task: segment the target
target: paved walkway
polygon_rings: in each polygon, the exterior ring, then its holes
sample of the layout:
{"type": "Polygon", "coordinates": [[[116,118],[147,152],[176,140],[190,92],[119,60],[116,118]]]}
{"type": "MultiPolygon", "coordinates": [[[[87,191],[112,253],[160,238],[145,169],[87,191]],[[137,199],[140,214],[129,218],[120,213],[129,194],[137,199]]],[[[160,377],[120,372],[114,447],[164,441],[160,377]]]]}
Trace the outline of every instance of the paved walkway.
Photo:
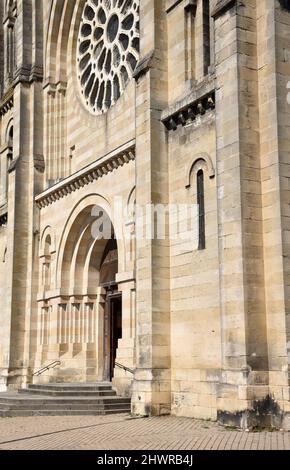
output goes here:
{"type": "Polygon", "coordinates": [[[0,422],[0,450],[43,450],[47,449],[66,450],[205,450],[290,450],[290,432],[262,432],[252,433],[225,429],[216,423],[201,421],[185,418],[164,417],[158,418],[134,419],[127,415],[110,415],[112,416],[56,417],[2,418],[0,422]]]}

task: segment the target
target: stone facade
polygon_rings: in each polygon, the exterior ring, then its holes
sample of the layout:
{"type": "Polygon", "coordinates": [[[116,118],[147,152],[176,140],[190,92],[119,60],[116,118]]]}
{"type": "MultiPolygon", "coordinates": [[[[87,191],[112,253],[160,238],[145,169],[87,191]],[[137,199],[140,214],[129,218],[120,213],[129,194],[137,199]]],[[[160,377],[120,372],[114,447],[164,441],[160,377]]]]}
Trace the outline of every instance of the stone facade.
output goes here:
{"type": "Polygon", "coordinates": [[[18,388],[32,382],[86,382],[112,380],[119,393],[132,396],[132,412],[137,415],[169,414],[214,420],[247,428],[260,424],[290,428],[290,208],[290,27],[290,3],[282,0],[0,0],[0,388],[18,388]],[[192,217],[194,240],[171,236],[176,213],[164,210],[164,236],[139,236],[138,227],[151,230],[137,209],[155,206],[169,208],[197,206],[197,213],[192,217]],[[111,221],[116,240],[115,245],[94,235],[94,228],[101,213],[111,221]],[[60,360],[60,364],[38,377],[34,375],[40,368],[60,360]]]}

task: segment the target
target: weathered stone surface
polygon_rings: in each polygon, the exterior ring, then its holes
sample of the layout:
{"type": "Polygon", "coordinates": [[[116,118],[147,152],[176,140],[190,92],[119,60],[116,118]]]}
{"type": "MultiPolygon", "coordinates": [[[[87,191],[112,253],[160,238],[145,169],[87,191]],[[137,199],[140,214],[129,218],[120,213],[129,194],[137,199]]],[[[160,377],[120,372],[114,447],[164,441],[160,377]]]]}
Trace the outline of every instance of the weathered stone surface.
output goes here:
{"type": "Polygon", "coordinates": [[[289,2],[277,0],[221,0],[214,2],[206,0],[124,0],[124,11],[110,17],[111,2],[85,1],[0,0],[0,390],[18,388],[32,382],[86,382],[112,379],[119,393],[132,397],[132,412],[137,415],[171,414],[216,420],[245,427],[274,424],[289,428],[290,293],[290,192],[290,45],[290,21],[289,2]],[[152,204],[174,207],[173,212],[164,211],[164,238],[140,237],[138,230],[141,215],[138,209],[152,204]],[[112,246],[94,236],[97,206],[111,221],[118,242],[112,246]],[[178,237],[172,236],[179,208],[203,203],[205,212],[181,213],[181,222],[192,222],[193,241],[181,236],[187,232],[182,223],[178,237]],[[111,292],[122,298],[122,318],[113,321],[111,292]],[[38,378],[32,375],[42,366],[59,359],[61,364],[38,378]],[[117,328],[114,342],[111,323],[117,328]],[[108,282],[108,264],[113,271],[108,282]],[[114,204],[121,201],[125,212],[114,204]],[[200,243],[204,223],[204,240],[200,243]],[[201,196],[201,174],[204,192],[201,196]]]}

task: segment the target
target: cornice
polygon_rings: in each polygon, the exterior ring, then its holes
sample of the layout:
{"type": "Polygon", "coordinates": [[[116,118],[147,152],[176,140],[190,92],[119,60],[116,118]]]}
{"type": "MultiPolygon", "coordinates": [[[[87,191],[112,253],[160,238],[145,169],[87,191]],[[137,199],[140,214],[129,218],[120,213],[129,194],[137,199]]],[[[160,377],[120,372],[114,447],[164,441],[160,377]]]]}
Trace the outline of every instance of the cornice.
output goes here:
{"type": "Polygon", "coordinates": [[[132,140],[112,152],[108,154],[67,178],[57,183],[36,197],[35,200],[40,209],[50,205],[87,185],[88,185],[130,162],[135,160],[135,140],[132,140]]]}
{"type": "Polygon", "coordinates": [[[176,131],[179,125],[186,126],[195,120],[198,115],[204,115],[207,111],[215,109],[215,78],[214,75],[206,78],[203,82],[196,85],[187,96],[173,104],[162,112],[161,119],[168,131],[176,131]]]}

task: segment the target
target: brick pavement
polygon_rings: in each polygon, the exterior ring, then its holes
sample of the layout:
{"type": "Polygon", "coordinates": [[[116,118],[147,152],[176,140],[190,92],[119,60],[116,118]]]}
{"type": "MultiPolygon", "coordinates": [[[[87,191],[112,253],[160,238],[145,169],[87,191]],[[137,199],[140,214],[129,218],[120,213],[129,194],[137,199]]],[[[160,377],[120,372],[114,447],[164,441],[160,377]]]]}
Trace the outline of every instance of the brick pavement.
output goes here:
{"type": "Polygon", "coordinates": [[[0,450],[95,450],[227,450],[290,450],[290,432],[264,432],[251,433],[235,430],[226,429],[216,423],[202,421],[185,418],[166,417],[156,418],[134,419],[127,415],[112,415],[108,416],[84,416],[9,418],[0,419],[0,450]]]}

